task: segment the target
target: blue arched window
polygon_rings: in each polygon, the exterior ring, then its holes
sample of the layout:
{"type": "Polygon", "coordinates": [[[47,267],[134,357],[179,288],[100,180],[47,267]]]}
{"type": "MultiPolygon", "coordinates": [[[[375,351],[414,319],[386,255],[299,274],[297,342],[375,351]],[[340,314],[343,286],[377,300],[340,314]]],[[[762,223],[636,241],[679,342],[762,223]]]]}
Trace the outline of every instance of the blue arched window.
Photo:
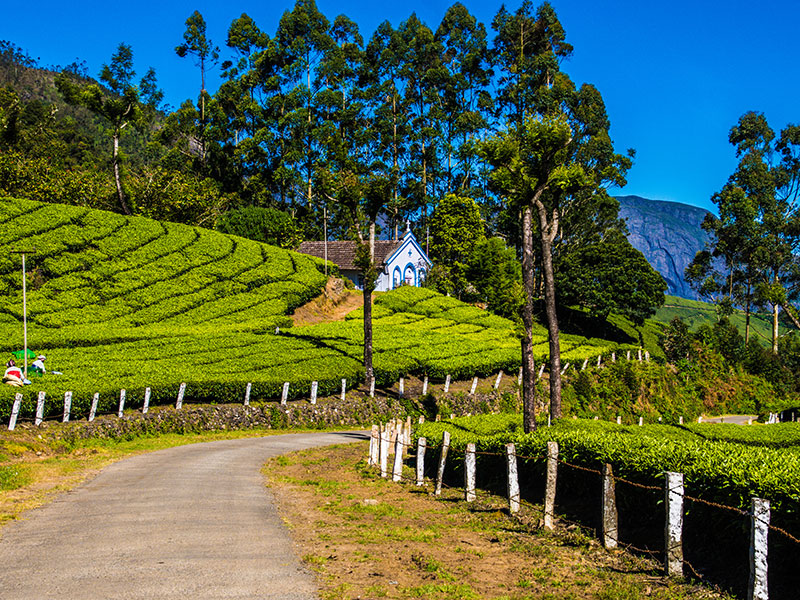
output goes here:
{"type": "Polygon", "coordinates": [[[395,289],[400,286],[402,282],[402,278],[401,271],[399,267],[395,267],[393,271],[392,289],[395,289]]]}
{"type": "Polygon", "coordinates": [[[404,270],[403,277],[405,285],[415,286],[417,285],[416,276],[416,269],[412,263],[408,263],[404,270]]]}

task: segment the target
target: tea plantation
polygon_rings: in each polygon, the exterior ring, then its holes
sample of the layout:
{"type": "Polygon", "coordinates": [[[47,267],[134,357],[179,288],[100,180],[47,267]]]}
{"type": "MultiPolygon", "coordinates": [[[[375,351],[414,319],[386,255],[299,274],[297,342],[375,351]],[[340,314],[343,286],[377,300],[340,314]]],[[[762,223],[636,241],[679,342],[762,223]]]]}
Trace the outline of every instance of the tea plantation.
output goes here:
{"type": "MultiPolygon", "coordinates": [[[[322,262],[304,255],[206,229],[81,208],[7,198],[0,200],[0,240],[6,250],[0,258],[0,354],[23,348],[21,252],[36,250],[27,256],[28,347],[47,356],[47,367],[64,375],[45,374],[23,389],[1,386],[0,416],[7,415],[15,391],[25,393],[24,413],[30,413],[37,391],[45,391],[50,398],[73,390],[73,412],[85,412],[94,392],[101,393],[101,410],[113,410],[121,387],[127,390],[128,406],[140,406],[145,387],[152,388],[152,403],[173,402],[181,382],[187,382],[186,401],[241,401],[249,381],[254,399],[279,399],[284,381],[290,383],[290,398],[307,396],[312,381],[318,381],[321,395],[338,389],[343,377],[351,387],[363,380],[361,310],[350,315],[346,321],[291,328],[290,312],[319,294],[326,283],[322,262]]],[[[519,341],[511,322],[426,289],[403,288],[376,297],[374,329],[377,384],[389,385],[403,375],[464,378],[519,368],[519,341]]],[[[606,341],[563,336],[564,361],[578,362],[616,348],[606,341]]],[[[535,350],[540,360],[547,356],[546,331],[539,328],[535,350]]]]}

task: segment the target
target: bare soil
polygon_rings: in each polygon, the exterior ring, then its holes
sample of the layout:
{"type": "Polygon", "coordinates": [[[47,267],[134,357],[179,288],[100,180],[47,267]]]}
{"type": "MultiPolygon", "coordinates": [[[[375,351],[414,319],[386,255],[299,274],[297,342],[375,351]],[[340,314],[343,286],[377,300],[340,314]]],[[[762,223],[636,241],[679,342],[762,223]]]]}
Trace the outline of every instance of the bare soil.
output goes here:
{"type": "Polygon", "coordinates": [[[348,313],[357,308],[363,306],[363,294],[359,291],[346,288],[343,280],[331,278],[320,296],[295,310],[292,319],[295,326],[310,325],[325,322],[343,320],[348,313]]]}
{"type": "Polygon", "coordinates": [[[578,528],[560,522],[555,532],[545,532],[536,527],[540,509],[528,507],[519,518],[508,515],[504,499],[483,494],[476,503],[465,504],[461,490],[445,489],[440,497],[432,496],[428,487],[418,488],[409,482],[392,483],[365,466],[366,444],[353,444],[286,455],[269,461],[264,470],[285,522],[291,529],[297,553],[317,574],[324,599],[410,598],[531,600],[549,598],[609,600],[725,598],[721,593],[700,586],[668,580],[660,575],[660,565],[622,551],[608,552],[578,528]]]}

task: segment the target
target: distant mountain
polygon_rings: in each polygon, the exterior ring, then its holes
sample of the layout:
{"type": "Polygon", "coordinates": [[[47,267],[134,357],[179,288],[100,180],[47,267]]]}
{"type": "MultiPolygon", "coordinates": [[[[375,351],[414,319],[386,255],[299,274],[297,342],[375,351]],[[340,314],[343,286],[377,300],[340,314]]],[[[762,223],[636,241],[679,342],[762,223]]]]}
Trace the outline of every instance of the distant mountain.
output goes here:
{"type": "Polygon", "coordinates": [[[689,299],[700,299],[690,287],[684,279],[684,271],[699,250],[703,249],[709,235],[700,226],[708,211],[704,209],[680,203],[645,199],[637,196],[619,196],[620,210],[620,217],[626,219],[629,232],[628,239],[634,247],[641,251],[650,263],[664,278],[668,285],[667,294],[689,299]]]}

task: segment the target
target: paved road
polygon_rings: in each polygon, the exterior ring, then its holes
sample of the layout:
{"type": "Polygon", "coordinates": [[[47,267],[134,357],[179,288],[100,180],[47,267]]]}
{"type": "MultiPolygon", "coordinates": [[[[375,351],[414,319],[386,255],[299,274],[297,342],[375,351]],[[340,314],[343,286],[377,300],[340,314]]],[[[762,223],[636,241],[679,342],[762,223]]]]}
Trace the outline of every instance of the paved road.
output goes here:
{"type": "Polygon", "coordinates": [[[757,422],[758,415],[723,415],[725,416],[713,417],[703,417],[703,423],[723,423],[744,425],[748,424],[748,421],[757,422]]]}
{"type": "Polygon", "coordinates": [[[368,438],[360,433],[289,434],[285,435],[188,445],[134,457],[111,465],[94,479],[4,528],[0,540],[0,600],[188,599],[269,599],[302,600],[318,598],[314,582],[292,551],[290,538],[275,510],[269,490],[265,488],[260,468],[268,457],[301,449],[368,438]]]}

